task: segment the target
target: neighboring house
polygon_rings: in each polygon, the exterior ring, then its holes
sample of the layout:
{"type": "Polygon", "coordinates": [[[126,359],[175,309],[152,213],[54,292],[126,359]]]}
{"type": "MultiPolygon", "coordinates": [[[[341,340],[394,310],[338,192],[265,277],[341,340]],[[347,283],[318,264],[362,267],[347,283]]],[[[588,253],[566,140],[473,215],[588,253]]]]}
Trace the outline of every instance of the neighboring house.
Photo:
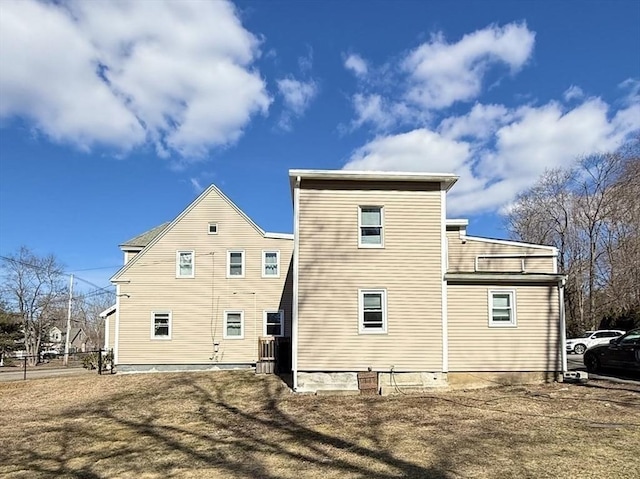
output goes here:
{"type": "MultiPolygon", "coordinates": [[[[53,326],[49,331],[48,342],[44,346],[49,350],[56,351],[59,353],[64,353],[66,344],[66,332],[63,332],[58,326],[53,326]]],[[[87,348],[87,341],[88,337],[82,328],[71,328],[70,334],[69,351],[72,352],[85,352],[87,348]]]]}
{"type": "MultiPolygon", "coordinates": [[[[82,328],[71,328],[69,338],[70,336],[69,347],[69,352],[73,353],[76,352],[86,352],[87,348],[87,335],[82,328]]],[[[63,335],[63,352],[65,345],[66,339],[66,335],[63,335]]]]}
{"type": "Polygon", "coordinates": [[[63,336],[63,332],[57,326],[53,326],[49,331],[49,341],[50,349],[56,350],[60,351],[60,347],[62,344],[62,349],[64,349],[63,336]]]}
{"type": "Polygon", "coordinates": [[[105,346],[113,345],[115,361],[121,371],[251,366],[257,362],[259,336],[275,334],[291,338],[293,386],[299,392],[327,389],[358,389],[357,372],[376,371],[382,390],[483,382],[514,382],[549,379],[565,369],[563,294],[564,277],[557,272],[557,250],[552,247],[467,236],[467,220],[446,220],[446,194],[458,178],[451,174],[441,174],[290,170],[294,215],[294,235],[266,234],[213,185],[174,220],[121,245],[127,263],[112,279],[117,288],[117,304],[100,315],[105,318],[105,346]]]}

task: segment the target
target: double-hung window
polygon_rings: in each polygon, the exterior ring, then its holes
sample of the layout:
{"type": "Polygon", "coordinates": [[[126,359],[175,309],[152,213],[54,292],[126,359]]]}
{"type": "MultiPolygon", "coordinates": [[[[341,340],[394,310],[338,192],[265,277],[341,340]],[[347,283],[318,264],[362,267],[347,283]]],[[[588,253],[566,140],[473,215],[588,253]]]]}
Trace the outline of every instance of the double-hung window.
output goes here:
{"type": "Polygon", "coordinates": [[[361,248],[382,248],[384,245],[384,214],[383,207],[379,206],[360,206],[358,214],[359,232],[358,246],[361,248]]]}
{"type": "Polygon", "coordinates": [[[195,273],[194,260],[194,251],[176,251],[176,278],[193,278],[195,273]]]}
{"type": "Polygon", "coordinates": [[[264,311],[264,328],[263,333],[264,335],[275,336],[280,337],[284,335],[284,310],[274,310],[272,311],[264,311]]]}
{"type": "Polygon", "coordinates": [[[515,290],[489,290],[489,327],[516,327],[516,313],[515,290]]]}
{"type": "Polygon", "coordinates": [[[244,250],[229,250],[227,253],[227,278],[240,278],[244,277],[245,273],[245,261],[244,250]]]}
{"type": "Polygon", "coordinates": [[[171,320],[171,311],[156,311],[151,313],[151,339],[156,339],[171,340],[171,327],[172,329],[171,320]]]}
{"type": "Polygon", "coordinates": [[[278,278],[280,275],[279,266],[279,262],[280,256],[279,251],[263,251],[262,264],[262,277],[267,277],[278,278]]]}
{"type": "Polygon", "coordinates": [[[244,311],[224,311],[224,326],[223,335],[224,339],[244,339],[244,311]]]}
{"type": "Polygon", "coordinates": [[[359,292],[359,333],[387,333],[387,305],[386,290],[382,289],[361,289],[359,292]]]}

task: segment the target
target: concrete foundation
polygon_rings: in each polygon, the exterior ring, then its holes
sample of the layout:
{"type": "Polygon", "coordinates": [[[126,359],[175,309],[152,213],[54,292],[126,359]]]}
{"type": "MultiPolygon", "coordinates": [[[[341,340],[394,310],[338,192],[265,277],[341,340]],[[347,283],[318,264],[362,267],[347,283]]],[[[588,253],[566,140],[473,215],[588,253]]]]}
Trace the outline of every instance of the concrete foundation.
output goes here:
{"type": "Polygon", "coordinates": [[[254,364],[172,364],[136,365],[125,364],[116,366],[116,372],[122,374],[143,373],[166,372],[180,372],[203,371],[216,371],[225,370],[248,369],[254,368],[254,364]]]}
{"type": "Polygon", "coordinates": [[[557,373],[553,372],[457,372],[448,372],[448,382],[450,387],[459,389],[478,388],[496,386],[501,386],[552,382],[558,379],[557,373]]]}
{"type": "Polygon", "coordinates": [[[435,388],[448,388],[447,377],[446,373],[436,372],[399,372],[389,373],[385,372],[379,373],[378,378],[380,394],[385,395],[400,393],[419,392],[435,388]]]}
{"type": "Polygon", "coordinates": [[[297,372],[297,387],[296,392],[303,393],[314,393],[320,391],[325,391],[325,393],[331,391],[358,391],[357,372],[297,372]]]}

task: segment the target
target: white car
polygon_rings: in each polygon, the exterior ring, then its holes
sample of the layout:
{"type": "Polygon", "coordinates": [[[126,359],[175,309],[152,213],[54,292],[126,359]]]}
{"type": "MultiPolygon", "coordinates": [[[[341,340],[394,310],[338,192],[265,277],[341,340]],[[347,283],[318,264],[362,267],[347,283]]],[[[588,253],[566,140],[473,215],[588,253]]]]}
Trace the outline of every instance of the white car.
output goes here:
{"type": "Polygon", "coordinates": [[[581,337],[577,338],[567,339],[566,344],[566,349],[568,353],[584,354],[587,349],[595,345],[600,344],[609,343],[611,339],[624,335],[626,331],[616,330],[599,330],[597,331],[588,331],[581,337]]]}

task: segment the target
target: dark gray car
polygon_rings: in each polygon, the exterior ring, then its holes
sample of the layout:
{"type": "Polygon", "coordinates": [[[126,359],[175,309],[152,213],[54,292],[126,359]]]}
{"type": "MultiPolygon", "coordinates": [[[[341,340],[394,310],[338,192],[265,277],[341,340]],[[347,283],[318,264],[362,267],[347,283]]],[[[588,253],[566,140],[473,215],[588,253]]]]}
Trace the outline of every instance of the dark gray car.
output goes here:
{"type": "Polygon", "coordinates": [[[618,369],[633,372],[640,372],[640,328],[632,330],[621,336],[611,340],[609,344],[601,344],[590,348],[585,352],[583,360],[586,367],[589,372],[596,372],[604,368],[618,369]]]}

